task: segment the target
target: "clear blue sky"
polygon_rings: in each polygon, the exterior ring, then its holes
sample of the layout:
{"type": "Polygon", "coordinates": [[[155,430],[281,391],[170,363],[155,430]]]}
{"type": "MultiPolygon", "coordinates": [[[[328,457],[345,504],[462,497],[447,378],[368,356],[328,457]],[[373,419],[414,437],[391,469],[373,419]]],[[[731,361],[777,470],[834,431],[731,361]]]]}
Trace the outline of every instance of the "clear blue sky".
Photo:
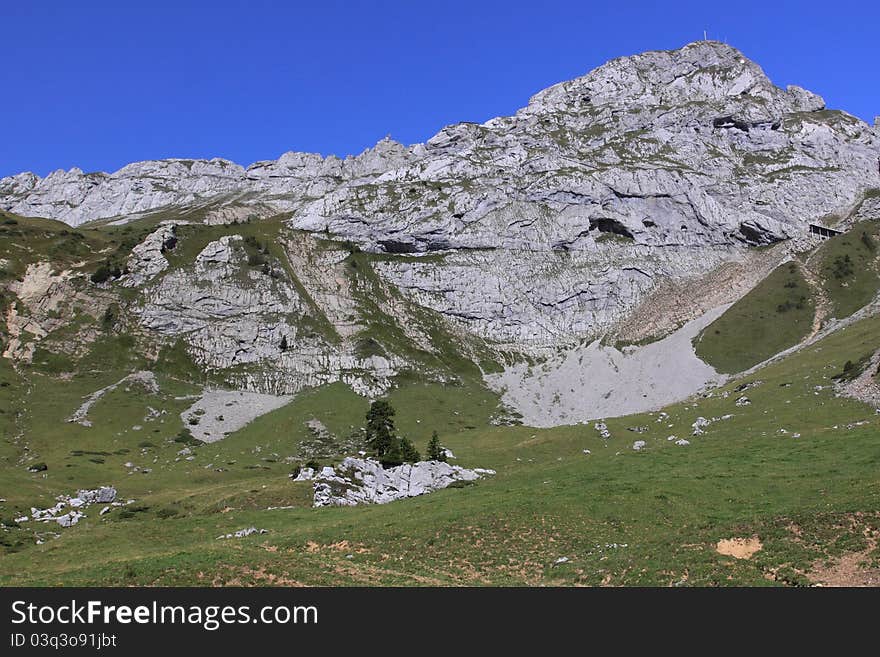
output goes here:
{"type": "Polygon", "coordinates": [[[674,48],[702,37],[704,31],[739,48],[780,85],[796,83],[823,95],[828,104],[870,121],[880,112],[880,8],[876,0],[695,2],[483,1],[341,2],[337,0],[170,2],[70,1],[18,2],[2,0],[0,66],[0,177],[28,169],[43,175],[57,168],[113,171],[130,161],[169,157],[225,157],[245,165],[295,150],[345,155],[358,153],[388,134],[406,144],[425,140],[446,124],[509,114],[525,104],[529,96],[551,84],[581,75],[611,58],[648,50],[674,48]]]}

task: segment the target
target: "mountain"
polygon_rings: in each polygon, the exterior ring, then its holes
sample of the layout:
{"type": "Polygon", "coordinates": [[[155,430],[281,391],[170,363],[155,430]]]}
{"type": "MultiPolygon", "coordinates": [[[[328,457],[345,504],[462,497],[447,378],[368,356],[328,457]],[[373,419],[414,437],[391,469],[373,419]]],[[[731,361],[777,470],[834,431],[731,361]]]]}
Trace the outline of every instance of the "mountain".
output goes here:
{"type": "Polygon", "coordinates": [[[714,370],[691,356],[690,341],[728,304],[735,303],[792,254],[815,246],[808,224],[847,225],[880,183],[880,138],[874,128],[843,112],[826,109],[821,97],[794,86],[782,91],[754,64],[729,45],[702,40],[674,51],[652,52],[611,61],[586,75],[541,91],[513,116],[446,127],[425,143],[406,147],[387,138],[355,158],[294,153],[244,168],[226,160],[163,160],[129,164],[113,174],[56,171],[42,180],[28,172],[0,180],[0,208],[17,216],[50,218],[97,231],[126,227],[144,239],[116,247],[104,266],[125,273],[116,284],[101,282],[97,292],[80,289],[75,281],[101,257],[94,255],[64,271],[34,262],[12,286],[23,302],[7,319],[12,338],[6,356],[27,359],[38,344],[68,353],[96,337],[90,329],[53,344],[53,326],[65,324],[30,305],[20,290],[56,290],[52,308],[84,294],[90,306],[121,305],[115,328],[135,336],[145,354],[180,342],[195,366],[213,372],[224,387],[283,395],[342,379],[367,396],[381,394],[403,373],[416,370],[433,377],[457,376],[461,358],[533,424],[553,424],[627,412],[674,401],[717,379],[714,370]],[[656,341],[680,329],[686,332],[623,363],[618,346],[656,341]],[[663,386],[657,370],[680,368],[681,386],[663,386]],[[116,300],[116,288],[131,290],[116,300]],[[608,402],[612,388],[619,403],[608,402]]]}
{"type": "Polygon", "coordinates": [[[58,171],[43,179],[24,172],[0,184],[0,585],[403,585],[791,585],[876,584],[880,507],[877,481],[880,392],[880,134],[872,127],[797,87],[776,88],[756,65],[728,45],[704,41],[675,50],[625,57],[537,94],[513,116],[446,127],[426,143],[405,147],[388,139],[350,159],[293,153],[245,168],[227,161],[168,160],[130,164],[114,174],[58,171]],[[394,421],[397,456],[442,452],[454,465],[431,460],[388,467],[352,456],[370,449],[364,428],[394,421]],[[313,507],[389,502],[369,510],[313,507]]]}

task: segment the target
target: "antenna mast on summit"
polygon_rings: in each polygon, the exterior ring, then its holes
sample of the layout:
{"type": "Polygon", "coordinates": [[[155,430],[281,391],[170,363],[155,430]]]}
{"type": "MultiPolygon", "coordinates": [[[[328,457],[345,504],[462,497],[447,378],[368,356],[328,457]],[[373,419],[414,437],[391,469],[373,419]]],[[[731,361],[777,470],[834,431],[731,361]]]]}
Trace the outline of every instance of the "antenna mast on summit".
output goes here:
{"type": "Polygon", "coordinates": [[[707,32],[708,31],[704,30],[704,41],[706,41],[708,40],[707,36],[707,32]]]}

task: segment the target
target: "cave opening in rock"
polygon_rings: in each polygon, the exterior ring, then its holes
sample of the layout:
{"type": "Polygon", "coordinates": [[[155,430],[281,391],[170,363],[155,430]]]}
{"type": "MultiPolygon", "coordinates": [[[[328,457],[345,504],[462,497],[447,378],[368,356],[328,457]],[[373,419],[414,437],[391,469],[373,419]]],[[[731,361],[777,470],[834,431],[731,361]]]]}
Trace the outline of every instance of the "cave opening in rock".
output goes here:
{"type": "Polygon", "coordinates": [[[620,222],[614,219],[606,218],[595,218],[590,220],[590,230],[597,230],[604,233],[611,233],[624,236],[634,240],[632,232],[620,222]]]}
{"type": "Polygon", "coordinates": [[[414,243],[394,240],[380,240],[379,243],[383,248],[386,253],[397,254],[405,254],[418,252],[418,248],[414,243]]]}

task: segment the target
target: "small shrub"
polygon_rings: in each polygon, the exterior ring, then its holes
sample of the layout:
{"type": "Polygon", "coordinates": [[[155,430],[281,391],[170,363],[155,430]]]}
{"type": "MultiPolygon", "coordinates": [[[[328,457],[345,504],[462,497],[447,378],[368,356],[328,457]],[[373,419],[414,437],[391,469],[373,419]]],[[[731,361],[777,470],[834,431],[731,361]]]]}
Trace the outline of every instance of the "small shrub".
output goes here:
{"type": "Polygon", "coordinates": [[[427,458],[428,460],[445,462],[447,460],[446,451],[440,444],[439,437],[436,431],[434,431],[427,447],[427,458]]]}
{"type": "Polygon", "coordinates": [[[854,272],[853,264],[850,256],[847,254],[843,256],[837,256],[833,262],[832,267],[832,273],[835,278],[839,280],[851,277],[854,272]]]}
{"type": "Polygon", "coordinates": [[[190,446],[197,446],[202,444],[201,441],[194,437],[188,428],[183,428],[173,439],[174,442],[190,446]]]}
{"type": "Polygon", "coordinates": [[[90,277],[91,282],[95,284],[100,284],[106,282],[110,277],[110,268],[106,264],[102,264],[94,271],[90,277]]]}
{"type": "Polygon", "coordinates": [[[118,314],[118,306],[115,304],[110,304],[105,310],[102,316],[101,322],[103,329],[107,331],[112,330],[116,322],[118,314]]]}
{"type": "Polygon", "coordinates": [[[867,353],[855,362],[848,360],[844,364],[842,372],[832,376],[832,380],[843,381],[851,381],[855,379],[863,373],[868,365],[872,356],[872,353],[867,353]]]}
{"type": "Polygon", "coordinates": [[[125,520],[133,518],[139,513],[144,513],[150,510],[150,506],[143,504],[133,504],[135,505],[130,505],[122,509],[117,515],[118,518],[125,520]]]}
{"type": "Polygon", "coordinates": [[[123,272],[119,266],[109,261],[106,261],[100,265],[90,277],[91,283],[99,284],[103,283],[112,278],[119,278],[123,272]]]}

